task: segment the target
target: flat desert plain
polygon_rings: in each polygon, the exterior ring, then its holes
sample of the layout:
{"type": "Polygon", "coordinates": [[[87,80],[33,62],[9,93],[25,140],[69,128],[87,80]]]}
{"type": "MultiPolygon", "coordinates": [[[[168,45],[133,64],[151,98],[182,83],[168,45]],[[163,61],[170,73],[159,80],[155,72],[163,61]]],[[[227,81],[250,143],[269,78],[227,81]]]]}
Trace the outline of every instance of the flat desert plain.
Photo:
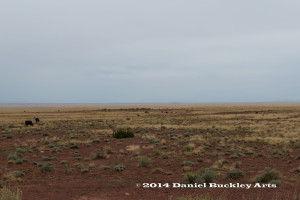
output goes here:
{"type": "Polygon", "coordinates": [[[2,193],[9,191],[22,194],[22,200],[61,200],[160,199],[181,200],[244,199],[263,200],[267,199],[282,200],[295,200],[300,198],[300,104],[293,103],[261,104],[151,104],[98,105],[96,104],[82,105],[69,104],[63,105],[0,105],[0,185],[2,193]],[[33,126],[25,124],[25,120],[32,120],[33,126]],[[40,118],[37,123],[34,118],[40,118]]]}

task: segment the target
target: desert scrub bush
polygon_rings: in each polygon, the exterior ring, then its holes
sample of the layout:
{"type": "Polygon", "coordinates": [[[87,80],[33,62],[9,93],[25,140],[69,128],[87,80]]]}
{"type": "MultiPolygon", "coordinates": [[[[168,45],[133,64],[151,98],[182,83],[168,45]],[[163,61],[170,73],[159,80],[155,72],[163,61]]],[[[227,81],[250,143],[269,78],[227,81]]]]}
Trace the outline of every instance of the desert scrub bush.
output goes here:
{"type": "Polygon", "coordinates": [[[169,154],[167,153],[163,153],[161,156],[162,159],[168,159],[169,158],[169,154]]]}
{"type": "Polygon", "coordinates": [[[65,168],[64,171],[65,174],[71,174],[73,172],[74,168],[65,168]]]}
{"type": "Polygon", "coordinates": [[[111,167],[109,166],[103,166],[103,169],[106,170],[111,169],[111,167]]]}
{"type": "Polygon", "coordinates": [[[54,157],[42,156],[42,160],[45,161],[58,160],[56,157],[54,157]]]}
{"type": "Polygon", "coordinates": [[[106,154],[111,154],[112,152],[112,148],[108,146],[104,146],[103,149],[103,150],[105,153],[106,154]]]}
{"type": "Polygon", "coordinates": [[[241,164],[241,163],[242,162],[238,161],[234,163],[233,162],[233,167],[236,168],[240,168],[241,164]]]}
{"type": "Polygon", "coordinates": [[[0,200],[21,200],[22,198],[22,191],[17,189],[15,192],[12,191],[6,187],[3,187],[0,191],[0,200]]]}
{"type": "Polygon", "coordinates": [[[182,151],[192,151],[194,148],[194,146],[188,145],[187,145],[183,147],[182,151]]]}
{"type": "Polygon", "coordinates": [[[23,153],[18,152],[14,152],[14,153],[9,154],[7,158],[9,160],[16,160],[23,155],[21,154],[23,153]]]}
{"type": "Polygon", "coordinates": [[[214,171],[212,169],[206,168],[201,168],[200,170],[195,173],[191,173],[191,172],[185,174],[184,177],[183,183],[187,184],[200,183],[208,183],[213,182],[216,176],[214,171]]]}
{"type": "Polygon", "coordinates": [[[23,162],[23,160],[21,159],[19,159],[15,161],[15,164],[22,164],[23,162]]]}
{"type": "Polygon", "coordinates": [[[181,164],[181,166],[194,166],[194,162],[190,161],[183,161],[181,164]]]}
{"type": "Polygon", "coordinates": [[[159,173],[163,172],[163,169],[161,168],[156,168],[152,170],[152,173],[159,173]]]}
{"type": "Polygon", "coordinates": [[[141,167],[150,167],[152,164],[152,160],[146,156],[140,156],[138,159],[138,166],[141,167]]]}
{"type": "Polygon", "coordinates": [[[253,181],[253,182],[264,183],[271,183],[269,182],[279,180],[281,179],[280,176],[279,172],[277,170],[269,168],[270,167],[266,167],[262,173],[254,178],[253,181]]]}
{"type": "Polygon", "coordinates": [[[103,152],[99,149],[94,150],[91,154],[91,158],[94,159],[102,159],[106,158],[106,155],[103,153],[105,152],[103,152]]]}
{"type": "Polygon", "coordinates": [[[85,169],[81,169],[81,173],[85,173],[89,172],[89,169],[87,168],[83,168],[85,169]]]}
{"type": "Polygon", "coordinates": [[[152,155],[155,156],[155,157],[160,155],[161,154],[160,151],[156,150],[158,149],[153,149],[152,151],[152,155]]]}
{"type": "Polygon", "coordinates": [[[235,154],[232,155],[228,158],[235,159],[239,157],[239,155],[235,153],[235,154]]]}
{"type": "Polygon", "coordinates": [[[20,177],[26,176],[25,175],[25,173],[20,171],[14,171],[10,173],[12,174],[12,175],[17,178],[20,177]]]}
{"type": "Polygon", "coordinates": [[[94,139],[92,142],[93,144],[100,143],[100,140],[98,139],[94,139]]]}
{"type": "Polygon", "coordinates": [[[119,138],[117,139],[124,138],[134,137],[134,133],[129,130],[125,131],[126,130],[118,130],[114,131],[112,136],[114,137],[112,138],[119,138]]]}
{"type": "Polygon", "coordinates": [[[39,167],[39,171],[42,173],[50,172],[54,170],[53,165],[55,164],[48,162],[46,163],[40,163],[42,164],[38,165],[39,167]]]}
{"type": "Polygon", "coordinates": [[[76,144],[78,143],[72,142],[68,143],[70,144],[70,149],[78,149],[80,147],[76,144]]]}
{"type": "Polygon", "coordinates": [[[262,153],[258,153],[257,156],[259,157],[263,157],[265,155],[262,153]]]}
{"type": "Polygon", "coordinates": [[[115,165],[114,167],[115,171],[124,171],[125,169],[124,165],[115,165]]]}
{"type": "Polygon", "coordinates": [[[243,177],[244,177],[244,173],[240,170],[236,169],[232,169],[228,171],[227,174],[227,178],[232,179],[239,179],[243,177]]]}
{"type": "Polygon", "coordinates": [[[64,165],[68,163],[68,160],[62,160],[61,163],[62,164],[64,165]]]}

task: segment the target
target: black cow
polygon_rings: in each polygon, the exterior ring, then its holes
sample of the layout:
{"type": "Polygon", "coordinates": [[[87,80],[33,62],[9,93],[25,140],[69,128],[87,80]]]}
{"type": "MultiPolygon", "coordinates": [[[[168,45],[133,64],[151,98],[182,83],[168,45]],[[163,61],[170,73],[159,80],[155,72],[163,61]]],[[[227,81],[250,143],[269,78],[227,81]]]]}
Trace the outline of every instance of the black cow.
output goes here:
{"type": "Polygon", "coordinates": [[[33,126],[33,122],[30,120],[26,120],[25,123],[26,126],[30,125],[33,126]]]}
{"type": "Polygon", "coordinates": [[[38,123],[40,121],[39,118],[35,118],[36,123],[38,123]]]}

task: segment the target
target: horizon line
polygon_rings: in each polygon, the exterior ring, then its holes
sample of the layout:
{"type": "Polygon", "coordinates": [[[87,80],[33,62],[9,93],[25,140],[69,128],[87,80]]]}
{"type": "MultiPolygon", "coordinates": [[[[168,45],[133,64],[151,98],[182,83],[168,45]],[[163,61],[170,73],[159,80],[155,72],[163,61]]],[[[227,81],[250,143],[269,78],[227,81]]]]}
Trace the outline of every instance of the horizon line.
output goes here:
{"type": "Polygon", "coordinates": [[[248,101],[250,102],[244,101],[231,102],[229,101],[225,101],[223,102],[116,102],[96,103],[0,103],[0,105],[112,105],[110,104],[119,105],[133,105],[140,104],[145,105],[158,104],[250,104],[273,103],[300,103],[300,101],[248,101]]]}

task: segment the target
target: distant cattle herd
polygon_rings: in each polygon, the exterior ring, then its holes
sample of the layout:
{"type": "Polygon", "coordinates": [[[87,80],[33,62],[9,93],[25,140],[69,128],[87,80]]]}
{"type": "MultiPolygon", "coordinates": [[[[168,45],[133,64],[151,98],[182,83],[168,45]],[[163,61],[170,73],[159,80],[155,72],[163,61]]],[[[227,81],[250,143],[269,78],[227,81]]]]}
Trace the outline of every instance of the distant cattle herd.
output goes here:
{"type": "MultiPolygon", "coordinates": [[[[33,126],[33,124],[32,120],[26,120],[25,123],[26,126],[31,125],[29,126],[33,126]]],[[[35,122],[38,123],[40,121],[39,118],[35,118],[35,122]]]]}

